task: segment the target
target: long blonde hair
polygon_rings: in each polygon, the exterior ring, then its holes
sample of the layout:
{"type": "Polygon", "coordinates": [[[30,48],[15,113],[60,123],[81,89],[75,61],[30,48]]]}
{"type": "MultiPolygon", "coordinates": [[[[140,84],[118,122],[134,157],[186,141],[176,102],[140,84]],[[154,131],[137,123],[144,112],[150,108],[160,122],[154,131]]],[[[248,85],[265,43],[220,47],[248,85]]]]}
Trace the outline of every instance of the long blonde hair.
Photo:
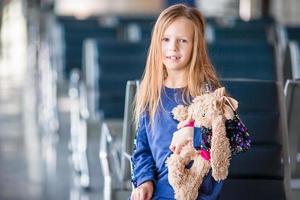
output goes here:
{"type": "Polygon", "coordinates": [[[220,83],[218,79],[215,71],[208,56],[206,44],[204,36],[205,32],[205,24],[203,16],[197,9],[189,7],[183,4],[178,4],[169,7],[160,14],[155,24],[153,31],[144,73],[136,98],[135,107],[135,120],[137,124],[139,122],[140,114],[144,112],[148,112],[152,122],[161,98],[161,91],[163,86],[166,70],[162,62],[162,55],[161,44],[163,35],[167,27],[179,17],[184,17],[192,21],[194,33],[193,34],[193,48],[190,62],[188,68],[188,75],[187,86],[184,90],[183,94],[183,98],[189,99],[189,96],[193,97],[200,95],[204,92],[203,83],[210,82],[215,88],[220,87],[220,83]]]}

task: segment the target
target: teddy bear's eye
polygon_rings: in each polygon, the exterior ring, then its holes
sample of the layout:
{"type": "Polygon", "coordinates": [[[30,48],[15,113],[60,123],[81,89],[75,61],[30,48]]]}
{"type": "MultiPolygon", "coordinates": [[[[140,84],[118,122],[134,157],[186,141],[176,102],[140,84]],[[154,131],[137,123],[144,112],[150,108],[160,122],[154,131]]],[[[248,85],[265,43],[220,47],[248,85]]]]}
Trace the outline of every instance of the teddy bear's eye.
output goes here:
{"type": "Polygon", "coordinates": [[[205,113],[202,113],[202,117],[205,117],[205,113]]]}

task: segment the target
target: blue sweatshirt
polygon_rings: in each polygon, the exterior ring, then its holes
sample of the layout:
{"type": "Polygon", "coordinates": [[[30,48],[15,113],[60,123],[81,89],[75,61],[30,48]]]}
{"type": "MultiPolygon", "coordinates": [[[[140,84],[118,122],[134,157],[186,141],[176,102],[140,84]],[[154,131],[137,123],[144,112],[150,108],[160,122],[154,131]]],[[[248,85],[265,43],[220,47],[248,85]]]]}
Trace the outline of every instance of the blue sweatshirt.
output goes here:
{"type": "MultiPolygon", "coordinates": [[[[174,132],[176,131],[178,122],[174,120],[171,112],[173,108],[180,104],[184,104],[182,101],[182,89],[178,88],[177,89],[164,87],[162,91],[161,100],[163,106],[159,107],[154,118],[153,128],[150,127],[150,118],[148,114],[143,114],[140,119],[136,136],[134,151],[131,159],[132,161],[132,181],[135,187],[137,187],[147,181],[153,181],[154,185],[154,191],[152,199],[174,199],[174,191],[168,180],[168,169],[165,163],[166,160],[172,153],[169,148],[174,132]]],[[[210,172],[205,178],[199,190],[198,200],[212,200],[217,199],[221,191],[224,182],[216,182],[212,177],[210,172]]],[[[200,128],[195,128],[194,133],[194,147],[199,149],[201,144],[202,132],[200,128]]]]}

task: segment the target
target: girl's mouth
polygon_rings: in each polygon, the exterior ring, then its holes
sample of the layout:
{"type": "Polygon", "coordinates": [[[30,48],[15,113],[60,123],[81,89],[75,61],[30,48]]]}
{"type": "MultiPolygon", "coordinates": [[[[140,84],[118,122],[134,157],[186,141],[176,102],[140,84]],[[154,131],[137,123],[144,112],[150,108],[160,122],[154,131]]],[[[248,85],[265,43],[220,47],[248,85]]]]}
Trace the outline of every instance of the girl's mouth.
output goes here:
{"type": "Polygon", "coordinates": [[[178,60],[182,57],[178,56],[166,56],[167,59],[174,60],[178,60]]]}

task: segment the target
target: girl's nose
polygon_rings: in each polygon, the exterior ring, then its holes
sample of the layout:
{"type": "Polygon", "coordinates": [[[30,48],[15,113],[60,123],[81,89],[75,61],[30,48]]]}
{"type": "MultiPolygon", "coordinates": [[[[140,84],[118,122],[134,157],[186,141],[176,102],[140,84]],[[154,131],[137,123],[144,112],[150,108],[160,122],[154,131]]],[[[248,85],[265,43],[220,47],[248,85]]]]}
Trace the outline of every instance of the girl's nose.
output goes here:
{"type": "Polygon", "coordinates": [[[172,51],[177,51],[178,49],[178,47],[176,41],[170,41],[169,46],[169,50],[172,51]]]}

